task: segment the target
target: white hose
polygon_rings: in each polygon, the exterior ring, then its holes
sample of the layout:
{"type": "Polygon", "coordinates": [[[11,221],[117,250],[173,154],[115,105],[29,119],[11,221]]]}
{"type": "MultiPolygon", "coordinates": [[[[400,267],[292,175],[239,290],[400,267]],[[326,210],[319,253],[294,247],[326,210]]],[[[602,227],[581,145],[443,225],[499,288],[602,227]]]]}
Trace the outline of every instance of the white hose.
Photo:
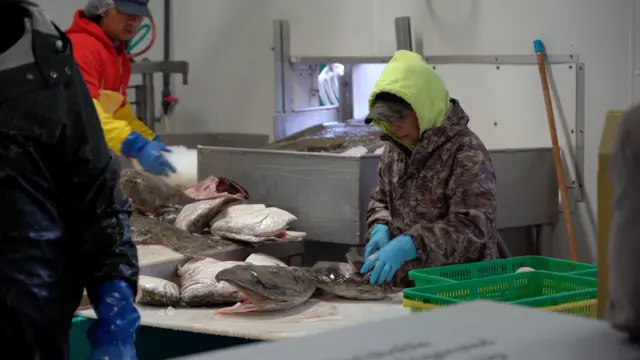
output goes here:
{"type": "Polygon", "coordinates": [[[340,77],[344,75],[344,66],[341,64],[328,64],[318,76],[318,85],[320,98],[325,106],[339,105],[339,89],[340,77]]]}

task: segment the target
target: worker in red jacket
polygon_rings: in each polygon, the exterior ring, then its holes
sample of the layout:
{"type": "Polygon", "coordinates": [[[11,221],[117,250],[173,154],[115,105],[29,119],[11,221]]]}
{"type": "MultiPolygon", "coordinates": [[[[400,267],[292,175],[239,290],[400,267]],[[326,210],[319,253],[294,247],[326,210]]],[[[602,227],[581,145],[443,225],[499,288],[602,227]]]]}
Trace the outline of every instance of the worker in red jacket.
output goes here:
{"type": "Polygon", "coordinates": [[[73,54],[92,96],[104,132],[108,147],[115,153],[138,161],[145,171],[158,175],[168,175],[176,170],[163,154],[170,151],[153,132],[136,117],[132,107],[126,98],[131,72],[130,60],[126,51],[126,42],[134,37],[144,18],[151,18],[148,6],[148,0],[89,0],[84,8],[76,12],[72,25],[66,32],[73,44],[73,54]]]}

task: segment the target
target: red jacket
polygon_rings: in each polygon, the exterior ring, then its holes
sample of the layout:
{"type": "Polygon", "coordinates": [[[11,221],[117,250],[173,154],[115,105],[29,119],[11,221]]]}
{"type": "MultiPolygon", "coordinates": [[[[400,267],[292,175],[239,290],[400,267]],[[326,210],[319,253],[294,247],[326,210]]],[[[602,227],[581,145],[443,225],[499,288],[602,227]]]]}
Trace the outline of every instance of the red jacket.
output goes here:
{"type": "Polygon", "coordinates": [[[131,74],[131,65],[125,49],[125,43],[118,44],[116,52],[116,46],[98,25],[88,19],[82,10],[78,10],[75,14],[72,26],[65,31],[72,43],[74,56],[91,94],[94,99],[99,98],[99,90],[107,90],[121,93],[125,98],[131,74]]]}

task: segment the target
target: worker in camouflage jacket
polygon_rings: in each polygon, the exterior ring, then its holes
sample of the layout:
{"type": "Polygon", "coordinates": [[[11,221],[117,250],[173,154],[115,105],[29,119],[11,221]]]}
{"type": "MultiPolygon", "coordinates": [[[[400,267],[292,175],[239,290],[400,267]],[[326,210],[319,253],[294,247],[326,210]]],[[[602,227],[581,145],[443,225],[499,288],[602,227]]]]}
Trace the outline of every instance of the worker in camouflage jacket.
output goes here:
{"type": "Polygon", "coordinates": [[[403,50],[397,52],[383,71],[369,99],[369,113],[365,120],[367,124],[374,124],[384,131],[383,139],[389,142],[381,157],[378,185],[372,192],[367,214],[369,231],[365,254],[368,260],[361,269],[361,273],[370,273],[371,284],[381,284],[392,281],[407,284],[406,272],[411,269],[490,260],[498,257],[496,218],[497,213],[495,172],[488,151],[476,134],[468,128],[469,118],[457,100],[451,98],[444,82],[419,54],[403,50]]]}

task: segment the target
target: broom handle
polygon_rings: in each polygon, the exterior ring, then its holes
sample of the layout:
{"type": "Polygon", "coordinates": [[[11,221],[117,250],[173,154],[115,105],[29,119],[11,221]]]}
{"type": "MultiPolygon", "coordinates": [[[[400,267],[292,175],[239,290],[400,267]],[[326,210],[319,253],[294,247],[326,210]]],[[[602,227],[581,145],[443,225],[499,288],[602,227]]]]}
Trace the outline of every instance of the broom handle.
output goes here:
{"type": "Polygon", "coordinates": [[[577,249],[573,230],[572,217],[569,206],[564,170],[562,163],[555,119],[546,70],[545,51],[544,46],[541,40],[534,40],[534,49],[536,53],[538,66],[545,104],[553,150],[557,178],[560,186],[561,200],[565,224],[568,238],[572,261],[578,261],[577,249]]]}

